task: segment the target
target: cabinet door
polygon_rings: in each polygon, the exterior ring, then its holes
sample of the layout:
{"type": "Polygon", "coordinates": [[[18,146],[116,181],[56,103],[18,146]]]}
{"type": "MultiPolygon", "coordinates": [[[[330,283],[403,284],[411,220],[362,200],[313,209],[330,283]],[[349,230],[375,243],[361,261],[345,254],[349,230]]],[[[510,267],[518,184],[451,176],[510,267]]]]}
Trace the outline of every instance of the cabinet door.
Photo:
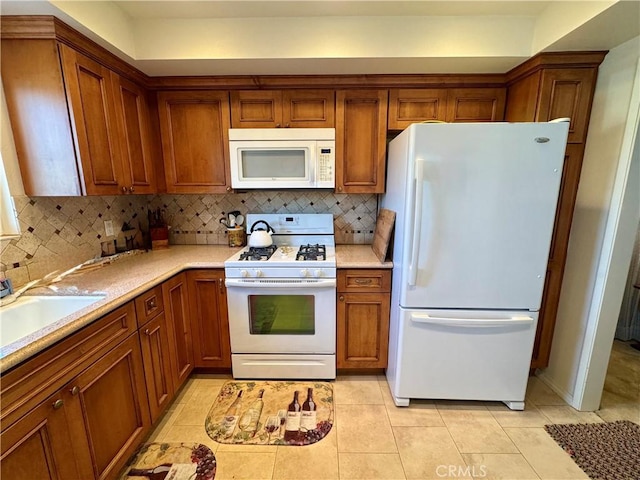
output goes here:
{"type": "Polygon", "coordinates": [[[282,126],[282,91],[276,91],[262,90],[258,91],[249,90],[245,91],[231,91],[231,119],[233,128],[278,128],[282,126]]]}
{"type": "Polygon", "coordinates": [[[144,438],[150,426],[149,406],[144,386],[144,376],[138,334],[133,334],[77,377],[66,388],[66,403],[70,406],[67,410],[74,449],[78,454],[78,467],[82,478],[113,478],[123,466],[144,438]]]}
{"type": "Polygon", "coordinates": [[[111,72],[117,113],[116,117],[123,140],[122,149],[123,186],[127,193],[149,194],[156,192],[155,178],[153,166],[153,150],[151,144],[151,129],[146,94],[143,88],[111,72]]]}
{"type": "Polygon", "coordinates": [[[4,478],[14,480],[72,480],[81,478],[77,471],[75,457],[79,453],[74,451],[66,419],[64,402],[61,394],[56,393],[24,416],[17,422],[0,434],[0,442],[2,446],[2,455],[0,459],[0,470],[4,478]]]}
{"type": "Polygon", "coordinates": [[[335,125],[335,92],[332,90],[305,90],[293,89],[283,91],[282,98],[282,126],[286,128],[333,128],[335,125]]]}
{"type": "Polygon", "coordinates": [[[363,293],[339,293],[337,305],[337,368],[387,368],[388,338],[390,307],[390,294],[386,293],[369,294],[363,293]]]}
{"type": "Polygon", "coordinates": [[[167,320],[170,358],[172,365],[174,387],[177,391],[187,379],[194,367],[194,358],[191,325],[189,318],[187,288],[186,273],[181,273],[164,282],[162,286],[163,291],[165,314],[167,320]]]}
{"type": "Polygon", "coordinates": [[[491,122],[500,121],[504,119],[506,99],[506,88],[460,88],[448,90],[446,122],[491,122]]]}
{"type": "Polygon", "coordinates": [[[152,424],[158,418],[170,402],[174,393],[171,362],[169,356],[169,338],[167,332],[167,323],[164,314],[160,314],[153,319],[140,329],[140,340],[149,405],[152,424]]]}
{"type": "Polygon", "coordinates": [[[384,193],[385,183],[385,175],[387,116],[387,105],[388,95],[386,90],[343,90],[336,93],[336,191],[340,193],[384,193]]]}
{"type": "Polygon", "coordinates": [[[389,103],[388,130],[403,130],[413,123],[429,121],[445,121],[447,108],[447,89],[391,89],[389,93],[389,103]]]}
{"type": "Polygon", "coordinates": [[[224,193],[231,190],[228,149],[229,109],[228,92],[208,91],[174,91],[158,93],[158,105],[167,193],[224,193]]]}
{"type": "Polygon", "coordinates": [[[120,147],[124,140],[119,136],[114,103],[112,79],[110,70],[85,56],[64,45],[60,45],[64,77],[68,100],[71,107],[72,127],[75,133],[76,145],[84,182],[84,193],[88,195],[113,195],[121,193],[123,174],[120,147]]]}
{"type": "Polygon", "coordinates": [[[224,282],[224,272],[216,270],[198,270],[187,272],[190,307],[194,346],[195,367],[217,367],[226,368],[231,367],[231,356],[227,310],[226,289],[224,282]]]}
{"type": "Polygon", "coordinates": [[[563,117],[571,118],[568,143],[583,143],[586,139],[593,95],[597,74],[597,69],[593,68],[583,69],[547,69],[543,71],[540,89],[540,99],[536,120],[541,122],[563,117]]]}

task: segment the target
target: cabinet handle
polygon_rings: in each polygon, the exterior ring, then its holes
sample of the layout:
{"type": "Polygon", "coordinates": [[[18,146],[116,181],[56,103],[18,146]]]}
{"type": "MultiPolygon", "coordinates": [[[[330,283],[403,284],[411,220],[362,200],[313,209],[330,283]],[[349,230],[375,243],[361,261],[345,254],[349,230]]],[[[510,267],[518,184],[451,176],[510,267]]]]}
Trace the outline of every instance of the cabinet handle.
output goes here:
{"type": "Polygon", "coordinates": [[[126,186],[122,186],[122,193],[126,194],[127,192],[127,188],[126,186]]]}
{"type": "Polygon", "coordinates": [[[219,284],[219,288],[220,294],[224,294],[224,282],[222,278],[221,278],[218,280],[219,284]]]}
{"type": "Polygon", "coordinates": [[[70,391],[70,393],[74,396],[78,395],[78,394],[80,390],[78,386],[74,386],[70,391]]]}
{"type": "Polygon", "coordinates": [[[150,330],[148,328],[146,329],[145,329],[144,333],[148,336],[152,335],[151,334],[150,330]]]}
{"type": "Polygon", "coordinates": [[[148,312],[149,311],[154,309],[158,306],[157,305],[155,297],[151,297],[153,298],[147,300],[146,303],[148,312]]]}
{"type": "Polygon", "coordinates": [[[129,188],[129,192],[132,193],[134,193],[135,189],[134,186],[130,186],[129,188]]]}
{"type": "Polygon", "coordinates": [[[360,285],[369,285],[372,283],[372,279],[370,278],[365,279],[363,278],[357,278],[353,281],[357,284],[360,285]]]}
{"type": "Polygon", "coordinates": [[[55,410],[57,410],[63,407],[64,403],[62,399],[57,399],[52,405],[55,410]]]}
{"type": "Polygon", "coordinates": [[[344,301],[344,297],[345,296],[341,295],[339,296],[339,300],[343,302],[344,301]]]}

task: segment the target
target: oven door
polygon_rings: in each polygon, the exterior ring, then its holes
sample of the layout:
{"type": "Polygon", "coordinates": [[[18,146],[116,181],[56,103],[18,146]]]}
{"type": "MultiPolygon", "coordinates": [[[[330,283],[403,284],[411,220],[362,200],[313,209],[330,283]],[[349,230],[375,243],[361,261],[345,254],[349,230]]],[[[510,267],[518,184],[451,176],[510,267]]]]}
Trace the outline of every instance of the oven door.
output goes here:
{"type": "Polygon", "coordinates": [[[231,347],[232,353],[267,353],[282,354],[286,353],[329,354],[335,353],[336,335],[336,279],[226,279],[231,347]]]}

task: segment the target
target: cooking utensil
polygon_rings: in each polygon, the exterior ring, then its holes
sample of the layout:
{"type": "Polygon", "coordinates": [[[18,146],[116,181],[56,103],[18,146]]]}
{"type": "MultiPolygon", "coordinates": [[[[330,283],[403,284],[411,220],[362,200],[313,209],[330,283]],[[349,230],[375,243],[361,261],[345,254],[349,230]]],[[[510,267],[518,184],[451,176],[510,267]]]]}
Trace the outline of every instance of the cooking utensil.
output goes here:
{"type": "Polygon", "coordinates": [[[271,236],[274,232],[273,228],[265,221],[261,220],[258,220],[251,226],[250,231],[249,243],[248,243],[250,247],[266,247],[271,246],[273,242],[271,236]],[[263,223],[267,228],[267,229],[262,228],[256,229],[256,225],[263,223]]]}
{"type": "Polygon", "coordinates": [[[227,218],[223,218],[225,217],[219,219],[219,223],[220,223],[224,225],[228,228],[229,227],[227,218]]]}
{"type": "Polygon", "coordinates": [[[241,226],[244,224],[244,220],[245,220],[243,215],[239,214],[240,215],[236,215],[236,226],[241,226]]]}

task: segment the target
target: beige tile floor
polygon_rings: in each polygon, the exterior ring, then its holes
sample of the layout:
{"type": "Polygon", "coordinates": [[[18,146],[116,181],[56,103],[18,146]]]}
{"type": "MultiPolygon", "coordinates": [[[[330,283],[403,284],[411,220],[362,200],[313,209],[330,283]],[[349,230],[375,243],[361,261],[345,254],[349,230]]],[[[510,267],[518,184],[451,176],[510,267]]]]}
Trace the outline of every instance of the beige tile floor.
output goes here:
{"type": "Polygon", "coordinates": [[[335,426],[326,438],[314,445],[302,447],[262,446],[242,446],[219,444],[209,438],[204,429],[204,420],[219,389],[230,377],[197,374],[189,380],[150,437],[149,441],[205,443],[214,451],[218,462],[217,480],[237,479],[310,480],[333,479],[471,479],[475,478],[517,480],[522,479],[575,480],[588,478],[542,428],[545,424],[568,422],[599,422],[626,418],[638,422],[640,418],[639,378],[640,374],[640,351],[636,357],[627,344],[616,345],[608,375],[603,407],[598,413],[575,411],[536,377],[530,379],[524,412],[513,412],[499,402],[412,401],[409,408],[394,407],[384,376],[341,376],[334,382],[335,426]]]}

